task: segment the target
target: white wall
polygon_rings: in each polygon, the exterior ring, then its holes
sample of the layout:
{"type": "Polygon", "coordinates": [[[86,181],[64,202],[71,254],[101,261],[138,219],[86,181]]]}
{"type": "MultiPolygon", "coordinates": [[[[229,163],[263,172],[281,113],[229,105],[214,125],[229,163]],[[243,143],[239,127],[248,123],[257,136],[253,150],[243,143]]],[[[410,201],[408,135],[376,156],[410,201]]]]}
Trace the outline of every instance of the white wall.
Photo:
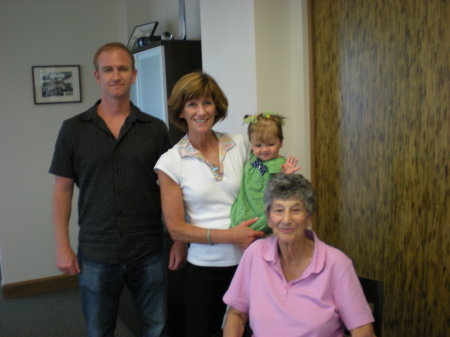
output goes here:
{"type": "Polygon", "coordinates": [[[287,119],[283,128],[285,138],[283,145],[282,153],[286,155],[293,155],[299,158],[302,167],[301,171],[306,177],[311,178],[310,150],[309,97],[309,69],[307,19],[307,0],[283,0],[279,1],[267,0],[254,0],[255,10],[256,55],[257,91],[258,112],[269,109],[284,115],[287,119]]]}
{"type": "Polygon", "coordinates": [[[311,177],[310,150],[309,99],[307,25],[307,0],[200,0],[202,48],[204,70],[214,76],[224,90],[229,100],[229,115],[225,121],[219,123],[215,128],[220,131],[230,131],[246,134],[246,126],[241,124],[244,114],[252,114],[270,109],[287,117],[286,124],[284,128],[285,138],[282,151],[283,155],[293,155],[299,158],[302,168],[301,172],[307,177],[311,177]]]}
{"type": "MultiPolygon", "coordinates": [[[[176,17],[168,22],[161,21],[161,27],[165,28],[170,22],[178,20],[178,0],[76,0],[0,0],[0,59],[2,66],[0,78],[0,151],[2,158],[0,166],[0,259],[2,271],[2,284],[12,283],[60,274],[54,266],[54,249],[51,219],[51,193],[53,177],[47,173],[57,133],[63,120],[85,110],[95,102],[100,94],[93,78],[92,55],[101,44],[111,41],[126,42],[133,26],[154,20],[160,21],[160,15],[154,11],[155,4],[163,3],[175,7],[176,17]],[[82,103],[34,105],[31,72],[32,65],[64,65],[77,64],[81,67],[82,103]]],[[[200,36],[199,22],[188,22],[189,38],[200,36]]],[[[75,204],[71,227],[71,241],[75,248],[77,232],[75,204]]],[[[185,1],[190,6],[187,11],[192,18],[192,11],[199,13],[197,0],[185,1]]]]}
{"type": "MultiPolygon", "coordinates": [[[[179,6],[179,0],[150,0],[149,12],[151,13],[150,17],[151,21],[158,21],[159,23],[155,35],[161,35],[162,32],[168,31],[177,39],[180,35],[178,18],[179,18],[178,4],[179,6]]],[[[199,0],[185,0],[185,17],[187,26],[186,29],[186,35],[187,39],[196,40],[200,40],[200,21],[199,0]]]]}
{"type": "Polygon", "coordinates": [[[255,34],[254,9],[252,0],[200,0],[201,29],[202,43],[202,54],[203,70],[213,76],[226,94],[229,102],[229,109],[227,118],[216,126],[215,130],[241,133],[246,134],[246,126],[242,125],[243,116],[247,114],[253,114],[258,111],[257,98],[255,34]]]}
{"type": "MultiPolygon", "coordinates": [[[[47,173],[57,133],[62,121],[88,108],[98,97],[98,89],[92,77],[92,56],[99,45],[112,40],[127,42],[129,34],[135,25],[156,20],[160,22],[157,35],[166,30],[178,35],[178,0],[0,0],[0,60],[3,68],[0,77],[0,152],[2,159],[0,166],[0,259],[4,284],[52,276],[60,274],[54,266],[54,248],[50,209],[53,178],[47,173]],[[31,65],[77,64],[81,66],[82,103],[34,105],[31,78],[31,65]]],[[[309,176],[309,130],[306,30],[306,0],[186,0],[187,36],[191,39],[202,37],[203,67],[216,78],[230,99],[230,117],[218,127],[225,130],[246,133],[241,123],[243,115],[270,108],[289,117],[289,122],[286,126],[284,152],[300,157],[304,174],[309,176]],[[280,37],[280,27],[287,31],[285,37],[280,37]]],[[[71,224],[71,239],[75,247],[77,230],[75,215],[71,224]]]]}
{"type": "MultiPolygon", "coordinates": [[[[77,1],[45,0],[39,1],[27,0],[13,1],[1,1],[0,16],[0,36],[2,73],[0,79],[0,152],[3,158],[0,167],[0,247],[3,284],[50,276],[58,273],[54,265],[54,250],[50,209],[52,177],[47,173],[56,136],[62,120],[82,111],[92,104],[99,94],[92,78],[91,58],[98,45],[109,40],[117,40],[120,34],[117,29],[123,25],[117,9],[120,1],[77,1]],[[71,65],[76,64],[81,65],[82,103],[39,105],[34,105],[31,72],[32,65],[71,65]],[[110,21],[118,23],[111,26],[110,21]]],[[[71,230],[72,242],[76,241],[77,227],[72,220],[71,230]]]]}

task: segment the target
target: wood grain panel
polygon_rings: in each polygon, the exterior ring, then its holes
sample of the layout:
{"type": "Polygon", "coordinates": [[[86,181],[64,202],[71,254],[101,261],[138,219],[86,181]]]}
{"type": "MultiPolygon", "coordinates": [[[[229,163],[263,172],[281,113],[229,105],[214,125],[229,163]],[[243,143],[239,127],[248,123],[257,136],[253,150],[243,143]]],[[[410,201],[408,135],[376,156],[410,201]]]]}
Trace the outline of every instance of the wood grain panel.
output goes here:
{"type": "Polygon", "coordinates": [[[342,249],[353,259],[358,272],[362,276],[384,281],[385,289],[384,327],[383,336],[446,336],[449,330],[450,276],[450,234],[448,169],[450,86],[450,25],[450,2],[441,0],[384,1],[378,0],[311,0],[314,92],[313,96],[316,181],[319,208],[316,230],[325,241],[342,249]]]}
{"type": "Polygon", "coordinates": [[[328,243],[337,246],[339,242],[339,194],[340,186],[339,182],[340,160],[339,151],[340,145],[339,141],[340,109],[340,90],[338,80],[338,50],[337,31],[336,17],[330,14],[337,11],[337,2],[329,1],[325,2],[313,2],[311,18],[312,22],[313,74],[313,106],[314,113],[312,117],[315,128],[312,132],[315,136],[315,148],[311,156],[315,161],[316,170],[314,175],[317,195],[317,202],[319,210],[316,217],[318,225],[326,222],[327,226],[321,226],[317,228],[328,243]],[[323,22],[327,22],[327,26],[323,27],[323,22]]]}

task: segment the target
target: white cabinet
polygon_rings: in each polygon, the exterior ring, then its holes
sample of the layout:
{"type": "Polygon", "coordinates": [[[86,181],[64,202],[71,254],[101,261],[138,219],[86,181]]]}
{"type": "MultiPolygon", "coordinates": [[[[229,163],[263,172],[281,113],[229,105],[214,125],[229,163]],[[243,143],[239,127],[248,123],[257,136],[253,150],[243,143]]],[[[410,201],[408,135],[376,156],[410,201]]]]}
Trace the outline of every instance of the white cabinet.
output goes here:
{"type": "Polygon", "coordinates": [[[167,110],[167,99],[170,95],[173,86],[179,78],[188,73],[202,68],[201,51],[201,45],[200,41],[191,41],[182,40],[178,41],[152,41],[152,43],[134,54],[136,67],[138,73],[136,83],[132,86],[131,95],[131,101],[144,112],[163,120],[167,125],[173,142],[177,141],[184,133],[173,126],[169,120],[167,110]]]}
{"type": "Polygon", "coordinates": [[[131,90],[131,98],[134,104],[139,107],[142,111],[162,120],[168,125],[167,104],[167,93],[165,73],[164,48],[162,45],[154,48],[150,49],[134,54],[136,67],[138,71],[137,79],[131,90]]]}

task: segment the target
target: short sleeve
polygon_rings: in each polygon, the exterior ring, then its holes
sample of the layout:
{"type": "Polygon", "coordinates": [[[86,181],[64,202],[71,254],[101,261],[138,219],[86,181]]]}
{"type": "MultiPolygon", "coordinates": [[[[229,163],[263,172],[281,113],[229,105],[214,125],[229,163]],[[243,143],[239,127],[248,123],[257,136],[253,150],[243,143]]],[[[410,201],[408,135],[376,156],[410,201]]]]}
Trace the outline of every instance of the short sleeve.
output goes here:
{"type": "Polygon", "coordinates": [[[58,135],[54,149],[53,155],[51,163],[48,173],[68,178],[72,178],[76,179],[75,175],[74,164],[74,151],[72,137],[70,132],[70,128],[67,122],[63,122],[58,135]]]}
{"type": "Polygon", "coordinates": [[[251,282],[251,272],[254,254],[253,253],[255,246],[251,245],[250,247],[246,249],[239,264],[228,290],[225,294],[223,298],[224,303],[242,312],[247,313],[249,312],[250,292],[249,286],[251,282]]]}
{"type": "Polygon", "coordinates": [[[170,149],[170,140],[168,130],[166,125],[162,122],[160,122],[161,126],[160,128],[161,132],[159,144],[159,148],[160,154],[164,154],[166,152],[170,149]]]}
{"type": "Polygon", "coordinates": [[[181,158],[179,154],[176,147],[176,145],[170,149],[162,155],[158,160],[154,168],[155,172],[159,170],[163,172],[169,176],[173,180],[178,184],[181,185],[181,158]]]}
{"type": "Polygon", "coordinates": [[[336,306],[339,312],[339,314],[347,329],[350,330],[373,322],[374,320],[372,312],[368,304],[358,278],[351,261],[349,261],[346,265],[342,273],[339,277],[337,282],[338,286],[335,290],[335,298],[336,306]]]}

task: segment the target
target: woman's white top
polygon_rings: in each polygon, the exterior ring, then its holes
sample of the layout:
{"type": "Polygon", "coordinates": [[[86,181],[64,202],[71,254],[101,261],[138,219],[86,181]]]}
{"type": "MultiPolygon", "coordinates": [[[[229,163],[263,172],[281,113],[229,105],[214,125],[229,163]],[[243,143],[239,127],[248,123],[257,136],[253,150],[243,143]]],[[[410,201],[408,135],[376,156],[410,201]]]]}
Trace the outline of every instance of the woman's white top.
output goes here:
{"type": "MultiPolygon", "coordinates": [[[[243,168],[249,153],[249,143],[241,134],[226,134],[215,132],[219,142],[219,156],[221,167],[220,172],[206,161],[199,151],[194,148],[186,136],[159,158],[154,170],[161,170],[179,185],[182,190],[187,223],[194,226],[213,229],[228,229],[230,225],[230,212],[231,206],[238,193],[243,172],[243,168]]],[[[233,266],[238,264],[242,254],[241,249],[232,244],[208,244],[190,243],[187,260],[192,264],[200,266],[211,266],[218,267],[233,266]]]]}

